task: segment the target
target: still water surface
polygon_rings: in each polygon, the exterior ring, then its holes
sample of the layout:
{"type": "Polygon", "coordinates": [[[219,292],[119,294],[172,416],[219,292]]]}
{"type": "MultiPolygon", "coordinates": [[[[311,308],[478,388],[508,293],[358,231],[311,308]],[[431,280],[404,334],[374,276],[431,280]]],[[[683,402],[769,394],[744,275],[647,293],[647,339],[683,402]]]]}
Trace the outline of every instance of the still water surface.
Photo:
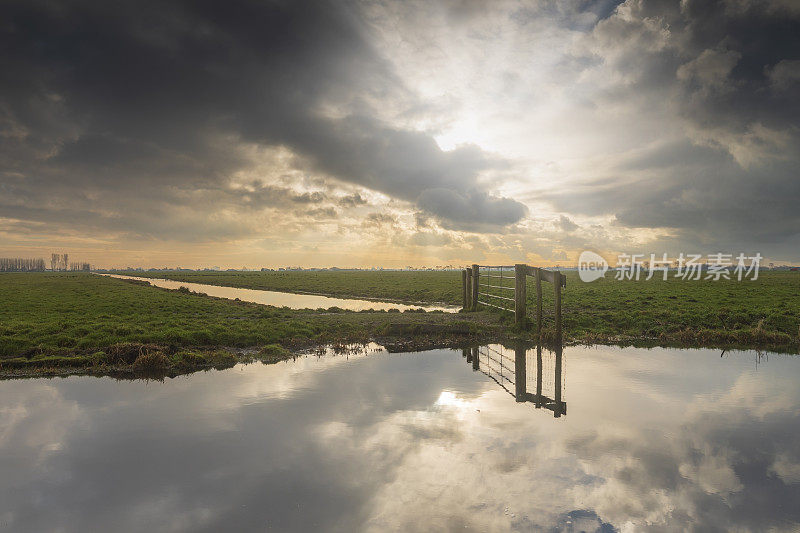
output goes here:
{"type": "Polygon", "coordinates": [[[396,303],[367,300],[337,298],[324,296],[230,287],[153,278],[149,278],[112,274],[99,274],[105,276],[123,279],[131,279],[148,282],[153,286],[176,290],[183,286],[194,292],[204,293],[215,297],[233,299],[279,307],[288,307],[294,309],[312,309],[336,307],[347,310],[358,311],[371,309],[376,310],[384,310],[395,309],[402,311],[413,309],[424,309],[428,311],[458,312],[460,308],[455,306],[433,306],[425,305],[415,306],[396,303]]]}
{"type": "Polygon", "coordinates": [[[561,357],[548,351],[519,353],[495,345],[472,352],[441,350],[411,354],[388,354],[378,349],[355,355],[306,356],[274,365],[254,364],[153,382],[81,377],[0,381],[0,531],[416,531],[447,530],[499,531],[798,530],[800,513],[800,360],[790,356],[757,357],[753,352],[725,353],[707,350],[566,348],[561,357]]]}

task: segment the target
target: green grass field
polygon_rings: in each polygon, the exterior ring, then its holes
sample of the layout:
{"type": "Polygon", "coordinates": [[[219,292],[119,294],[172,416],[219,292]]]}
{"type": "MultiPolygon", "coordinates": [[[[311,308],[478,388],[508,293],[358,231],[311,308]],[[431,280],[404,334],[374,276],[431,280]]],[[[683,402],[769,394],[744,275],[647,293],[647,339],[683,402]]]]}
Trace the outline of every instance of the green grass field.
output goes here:
{"type": "MultiPolygon", "coordinates": [[[[514,330],[512,315],[491,310],[454,315],[439,313],[347,312],[339,310],[293,310],[214,298],[183,291],[168,291],[147,285],[82,273],[0,274],[0,367],[60,365],[66,359],[85,365],[120,362],[133,363],[132,356],[118,356],[130,346],[151,346],[150,351],[162,352],[175,363],[213,364],[215,349],[253,347],[271,356],[283,349],[326,343],[362,342],[384,336],[409,340],[414,347],[435,338],[441,345],[450,333],[497,338],[512,335],[531,339],[532,332],[514,330]]],[[[575,273],[569,273],[563,298],[564,336],[567,342],[734,347],[745,347],[797,352],[800,338],[800,276],[795,273],[763,272],[757,281],[616,281],[608,278],[588,284],[580,282],[575,273]]],[[[460,303],[460,272],[418,272],[152,273],[148,276],[243,287],[313,292],[322,294],[421,302],[460,303]]],[[[553,336],[552,286],[544,283],[545,340],[553,336]]],[[[528,290],[531,315],[534,291],[531,283],[528,290]]]]}
{"type": "MultiPolygon", "coordinates": [[[[795,345],[800,335],[800,272],[762,272],[756,281],[685,281],[671,278],[666,280],[615,281],[612,276],[590,283],[582,283],[575,272],[567,272],[567,286],[563,293],[564,334],[567,339],[604,342],[617,340],[646,339],[688,343],[738,343],[746,345],[795,345]]],[[[314,272],[290,271],[286,272],[148,272],[135,275],[236,287],[322,294],[344,297],[372,297],[407,302],[461,304],[461,273],[436,271],[314,272]]],[[[543,288],[545,327],[552,325],[552,286],[546,283],[543,288]]],[[[529,277],[528,297],[529,310],[533,310],[534,287],[529,277]]]]}
{"type": "Polygon", "coordinates": [[[293,310],[213,298],[189,292],[165,290],[146,285],[84,273],[27,273],[0,275],[0,367],[27,365],[41,366],[62,364],[65,358],[81,357],[80,364],[93,364],[115,358],[122,345],[154,345],[160,350],[173,354],[188,349],[201,349],[254,347],[274,352],[276,346],[295,347],[324,343],[360,342],[401,330],[412,335],[419,325],[442,326],[434,332],[445,334],[456,330],[470,334],[489,329],[496,321],[487,313],[471,316],[446,316],[442,313],[344,312],[337,310],[293,310]]]}

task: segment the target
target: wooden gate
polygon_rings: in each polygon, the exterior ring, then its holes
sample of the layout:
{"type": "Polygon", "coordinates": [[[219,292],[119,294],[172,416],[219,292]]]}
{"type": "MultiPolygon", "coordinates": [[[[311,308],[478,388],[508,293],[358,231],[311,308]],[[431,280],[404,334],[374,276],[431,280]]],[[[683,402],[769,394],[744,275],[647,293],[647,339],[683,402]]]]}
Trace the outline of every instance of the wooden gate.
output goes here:
{"type": "Polygon", "coordinates": [[[536,301],[535,317],[537,333],[541,333],[542,325],[542,282],[552,283],[554,291],[555,335],[558,342],[562,339],[562,320],[561,289],[566,286],[566,277],[561,272],[548,270],[523,264],[494,266],[473,264],[471,268],[463,269],[462,274],[462,286],[463,306],[465,310],[476,311],[479,305],[490,307],[514,313],[516,325],[522,328],[527,327],[527,277],[531,276],[535,279],[536,301]],[[504,291],[501,293],[495,293],[491,291],[504,291]]]}

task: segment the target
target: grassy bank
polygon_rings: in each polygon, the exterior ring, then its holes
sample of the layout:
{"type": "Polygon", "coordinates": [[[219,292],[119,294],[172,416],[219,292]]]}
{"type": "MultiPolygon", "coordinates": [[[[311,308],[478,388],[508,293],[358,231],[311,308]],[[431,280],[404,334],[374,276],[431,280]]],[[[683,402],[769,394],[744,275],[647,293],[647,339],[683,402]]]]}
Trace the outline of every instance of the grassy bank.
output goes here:
{"type": "MultiPolygon", "coordinates": [[[[346,312],[339,309],[294,310],[215,298],[186,291],[169,291],[145,284],[80,273],[0,274],[0,375],[74,371],[179,373],[257,359],[274,360],[289,356],[293,350],[322,345],[376,341],[398,351],[516,337],[532,338],[532,331],[514,331],[511,315],[490,311],[457,314],[404,312],[346,312]]],[[[793,273],[765,273],[755,282],[616,281],[609,279],[586,284],[570,273],[564,296],[564,333],[566,342],[682,346],[736,347],[798,352],[800,317],[800,277],[793,273]]],[[[320,280],[330,279],[333,286],[341,288],[348,275],[355,275],[350,296],[399,298],[412,293],[417,301],[457,303],[457,298],[445,296],[461,283],[456,273],[439,272],[349,273],[296,273],[283,275],[297,285],[311,275],[322,293],[332,294],[320,280]],[[420,286],[427,286],[428,297],[421,297],[420,286]]],[[[545,283],[545,341],[552,335],[552,289],[545,283]]],[[[215,281],[243,287],[234,273],[214,273],[215,281]]],[[[275,273],[247,273],[246,279],[271,280],[275,273]]],[[[192,276],[188,281],[209,281],[192,276]]]]}
{"type": "MultiPolygon", "coordinates": [[[[588,342],[653,342],[682,345],[737,345],[747,347],[766,347],[795,350],[800,338],[800,272],[761,272],[757,281],[684,281],[679,279],[627,281],[616,281],[610,272],[607,278],[590,283],[582,283],[575,272],[567,272],[568,283],[563,295],[564,331],[567,339],[588,342]]],[[[389,272],[294,272],[149,272],[136,275],[237,287],[323,294],[345,297],[372,297],[409,302],[460,304],[460,272],[411,271],[389,272]]],[[[546,327],[552,326],[552,286],[544,284],[544,309],[546,327]]],[[[529,282],[529,309],[533,310],[533,285],[529,282]]]]}
{"type": "Polygon", "coordinates": [[[255,358],[273,359],[288,356],[291,350],[327,343],[339,344],[377,340],[389,345],[423,346],[455,343],[500,331],[497,319],[488,313],[452,317],[442,313],[346,312],[333,308],[329,310],[293,310],[214,298],[185,291],[169,291],[148,285],[81,273],[0,274],[0,374],[15,375],[29,371],[58,373],[57,369],[77,369],[179,373],[193,369],[223,366],[255,358]]]}

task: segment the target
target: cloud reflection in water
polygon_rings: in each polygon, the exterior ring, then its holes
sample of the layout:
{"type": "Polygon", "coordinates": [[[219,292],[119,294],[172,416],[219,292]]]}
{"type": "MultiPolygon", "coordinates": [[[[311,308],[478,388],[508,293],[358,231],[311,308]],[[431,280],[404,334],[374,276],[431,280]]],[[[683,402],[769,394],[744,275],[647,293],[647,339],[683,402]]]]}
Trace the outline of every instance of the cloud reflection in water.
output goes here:
{"type": "MultiPolygon", "coordinates": [[[[251,365],[152,383],[78,377],[65,379],[10,381],[0,383],[0,523],[13,531],[141,530],[147,528],[172,531],[255,530],[403,530],[460,529],[488,531],[544,529],[577,530],[795,529],[800,523],[800,389],[800,360],[777,355],[755,368],[751,352],[722,357],[708,350],[629,349],[568,347],[564,350],[562,394],[570,415],[558,418],[528,402],[522,403],[463,360],[459,351],[442,350],[418,354],[307,357],[271,366],[251,365]]],[[[536,350],[528,354],[528,392],[536,389],[530,361],[536,350]]]]}

